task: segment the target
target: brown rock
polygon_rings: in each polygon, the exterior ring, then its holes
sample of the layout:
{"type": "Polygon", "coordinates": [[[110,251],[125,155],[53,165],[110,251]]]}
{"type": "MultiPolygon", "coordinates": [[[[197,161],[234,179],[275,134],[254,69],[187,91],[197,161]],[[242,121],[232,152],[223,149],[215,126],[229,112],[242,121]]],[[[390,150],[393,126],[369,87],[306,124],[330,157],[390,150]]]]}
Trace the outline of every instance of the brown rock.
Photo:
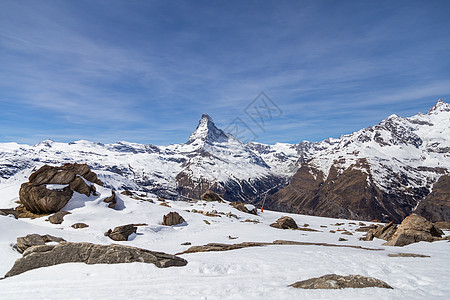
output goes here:
{"type": "Polygon", "coordinates": [[[333,274],[329,274],[317,278],[313,278],[302,281],[297,282],[289,286],[296,288],[309,289],[332,289],[355,288],[359,288],[376,287],[383,288],[392,289],[392,287],[386,283],[378,279],[371,277],[367,277],[360,275],[352,275],[344,276],[333,274]]]}
{"type": "Polygon", "coordinates": [[[91,193],[91,190],[90,185],[87,184],[82,178],[77,176],[69,185],[72,190],[85,195],[89,197],[91,193]]]}
{"type": "Polygon", "coordinates": [[[443,233],[436,227],[432,223],[428,221],[423,217],[413,214],[404,219],[391,239],[383,245],[394,246],[402,246],[421,241],[426,241],[431,242],[440,239],[443,233]]]}
{"type": "Polygon", "coordinates": [[[201,200],[208,201],[212,201],[223,202],[222,198],[217,194],[214,192],[210,190],[207,191],[201,195],[201,200]]]}
{"type": "Polygon", "coordinates": [[[231,202],[230,205],[234,207],[236,209],[245,213],[247,213],[257,215],[257,211],[256,208],[250,210],[246,207],[244,203],[240,202],[231,202]]]}
{"type": "Polygon", "coordinates": [[[33,183],[22,183],[19,193],[20,201],[25,207],[29,211],[35,213],[53,213],[58,211],[66,205],[73,195],[73,192],[68,186],[61,190],[51,190],[47,189],[45,185],[36,185],[33,183]]]}
{"type": "Polygon", "coordinates": [[[388,254],[389,257],[415,257],[426,258],[431,256],[426,255],[411,253],[397,253],[395,254],[388,254]]]}
{"type": "Polygon", "coordinates": [[[282,229],[298,229],[298,227],[296,223],[292,218],[288,216],[285,216],[280,218],[274,223],[270,224],[271,227],[282,229]]]}
{"type": "Polygon", "coordinates": [[[114,208],[117,203],[116,195],[115,191],[112,191],[112,195],[109,197],[108,197],[105,199],[104,200],[105,203],[109,203],[108,206],[110,208],[114,208]]]}
{"type": "Polygon", "coordinates": [[[170,212],[170,213],[164,216],[162,225],[168,226],[172,226],[184,223],[185,222],[184,218],[180,216],[177,212],[170,212]]]}
{"type": "Polygon", "coordinates": [[[66,241],[60,237],[56,237],[49,235],[29,234],[28,236],[22,237],[17,238],[17,242],[16,247],[19,252],[22,253],[28,248],[33,246],[44,245],[49,242],[58,242],[66,241]]]}
{"type": "Polygon", "coordinates": [[[86,183],[82,176],[86,176],[95,183],[102,185],[102,183],[86,164],[67,164],[61,167],[53,167],[45,165],[29,176],[29,183],[23,183],[19,192],[20,201],[24,206],[27,211],[37,214],[47,214],[56,212],[66,205],[73,195],[73,191],[90,196],[91,193],[95,194],[95,186],[86,183]],[[53,190],[47,189],[47,184],[53,184],[70,185],[59,190],[53,190]]]}
{"type": "Polygon", "coordinates": [[[125,225],[119,226],[114,228],[114,230],[109,229],[104,235],[109,237],[113,240],[118,241],[127,241],[129,236],[133,233],[136,233],[137,229],[137,227],[133,224],[127,224],[129,225],[125,225]]]}
{"type": "Polygon", "coordinates": [[[49,216],[48,221],[53,224],[61,224],[63,222],[65,214],[66,215],[71,214],[70,212],[64,211],[60,211],[53,214],[54,215],[49,216]]]}
{"type": "Polygon", "coordinates": [[[13,267],[4,277],[11,277],[23,273],[29,270],[66,263],[82,262],[88,264],[107,264],[128,263],[137,262],[152,263],[159,268],[175,266],[185,266],[188,262],[182,258],[160,252],[155,252],[143,249],[128,246],[118,245],[99,245],[88,243],[73,243],[63,242],[57,245],[48,245],[35,246],[27,249],[23,254],[22,258],[16,260],[13,267]]]}
{"type": "Polygon", "coordinates": [[[80,229],[89,227],[90,226],[84,223],[76,223],[71,226],[72,227],[76,229],[80,229]]]}
{"type": "Polygon", "coordinates": [[[393,221],[383,226],[379,225],[374,228],[373,229],[374,225],[369,226],[369,230],[367,233],[361,240],[370,241],[372,241],[375,237],[378,238],[386,240],[390,240],[396,231],[397,230],[397,226],[395,225],[393,221]]]}

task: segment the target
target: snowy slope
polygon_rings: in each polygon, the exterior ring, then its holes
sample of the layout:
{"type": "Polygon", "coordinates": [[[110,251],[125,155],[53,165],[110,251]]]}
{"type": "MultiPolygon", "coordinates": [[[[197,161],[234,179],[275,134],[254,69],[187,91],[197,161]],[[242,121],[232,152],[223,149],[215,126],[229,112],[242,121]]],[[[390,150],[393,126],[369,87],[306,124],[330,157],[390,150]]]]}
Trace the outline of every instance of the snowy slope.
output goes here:
{"type": "MultiPolygon", "coordinates": [[[[361,249],[315,246],[292,246],[284,245],[247,248],[232,251],[186,254],[180,255],[188,261],[188,266],[159,269],[152,265],[138,263],[113,265],[88,265],[75,263],[37,269],[0,281],[1,299],[24,299],[33,295],[33,299],[168,299],[332,299],[442,299],[450,296],[448,258],[450,243],[443,241],[431,243],[422,242],[401,248],[381,246],[384,241],[361,242],[358,238],[364,234],[355,231],[357,222],[300,215],[291,215],[300,226],[306,223],[318,232],[283,230],[270,227],[271,223],[284,214],[270,211],[259,212],[258,216],[247,214],[236,210],[226,203],[206,202],[166,201],[171,207],[161,206],[155,195],[141,195],[141,201],[119,194],[119,209],[111,209],[101,200],[112,194],[109,189],[96,186],[100,196],[92,197],[76,194],[64,209],[71,212],[60,226],[45,222],[45,218],[16,220],[10,217],[0,216],[0,228],[9,228],[0,234],[0,277],[8,271],[20,254],[14,251],[12,245],[17,237],[32,233],[49,234],[74,242],[91,242],[101,244],[109,244],[114,242],[102,234],[110,228],[131,223],[145,223],[129,241],[117,243],[174,254],[186,250],[189,246],[180,245],[186,241],[198,246],[209,243],[271,242],[275,240],[286,240],[363,246],[384,249],[379,251],[370,251],[361,249]],[[393,290],[373,288],[367,289],[327,290],[299,290],[287,286],[297,281],[330,273],[345,275],[356,274],[376,277],[393,286],[393,290]],[[169,227],[161,225],[162,216],[173,210],[181,214],[187,222],[181,226],[169,227]],[[188,212],[194,209],[208,211],[231,212],[239,218],[217,217],[208,217],[198,213],[188,212]],[[409,252],[430,255],[430,258],[391,258],[388,253],[409,252]],[[74,229],[69,226],[77,222],[89,223],[89,228],[74,229]],[[346,229],[354,233],[349,236],[329,232],[338,229],[346,229]],[[258,220],[259,223],[242,222],[248,219],[258,220]],[[344,236],[348,241],[337,241],[344,236]],[[230,241],[229,236],[237,238],[230,241]]],[[[18,184],[0,184],[0,207],[10,207],[17,198],[18,184]]]]}

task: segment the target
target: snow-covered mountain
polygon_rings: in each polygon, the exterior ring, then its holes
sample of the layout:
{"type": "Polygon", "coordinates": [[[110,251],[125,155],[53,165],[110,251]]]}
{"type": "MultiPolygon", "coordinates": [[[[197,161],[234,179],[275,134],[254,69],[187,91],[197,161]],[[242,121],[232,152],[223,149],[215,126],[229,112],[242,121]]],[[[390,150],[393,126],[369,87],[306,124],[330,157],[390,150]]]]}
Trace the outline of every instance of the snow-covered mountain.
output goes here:
{"type": "Polygon", "coordinates": [[[331,138],[315,143],[306,141],[296,144],[279,143],[272,145],[257,143],[244,144],[231,135],[216,127],[210,116],[204,114],[186,143],[163,146],[145,145],[126,142],[107,144],[84,141],[60,143],[47,140],[33,146],[10,143],[0,144],[0,182],[25,181],[32,171],[45,164],[58,165],[65,163],[87,163],[107,186],[116,189],[129,189],[151,192],[165,198],[197,198],[208,189],[222,194],[226,199],[256,203],[268,197],[267,205],[274,209],[335,217],[348,217],[366,219],[400,219],[410,212],[432,191],[433,184],[442,176],[450,173],[450,106],[440,99],[427,114],[418,114],[408,119],[393,115],[376,125],[336,139],[331,138]]]}
{"type": "MultiPolygon", "coordinates": [[[[329,139],[316,143],[303,142],[299,146],[301,154],[300,161],[301,167],[291,180],[290,185],[276,194],[272,199],[271,205],[275,208],[319,215],[341,217],[349,217],[367,219],[400,220],[408,214],[432,191],[433,185],[441,176],[449,174],[450,166],[450,105],[440,100],[425,114],[420,113],[408,118],[392,115],[378,124],[348,135],[342,136],[338,139],[329,139]]],[[[450,218],[447,214],[446,219],[450,218]]]]}
{"type": "Polygon", "coordinates": [[[186,143],[163,146],[146,145],[124,142],[105,144],[86,141],[79,141],[68,143],[60,143],[48,140],[32,146],[9,143],[0,144],[0,177],[2,182],[18,180],[25,181],[32,171],[45,164],[56,165],[75,162],[88,164],[110,188],[140,190],[150,192],[166,198],[175,198],[182,197],[199,198],[201,194],[210,189],[222,194],[228,199],[250,202],[256,201],[269,190],[275,190],[286,184],[290,174],[279,174],[271,169],[264,159],[231,135],[217,128],[211,118],[205,113],[200,120],[196,129],[190,136],[186,143]]]}

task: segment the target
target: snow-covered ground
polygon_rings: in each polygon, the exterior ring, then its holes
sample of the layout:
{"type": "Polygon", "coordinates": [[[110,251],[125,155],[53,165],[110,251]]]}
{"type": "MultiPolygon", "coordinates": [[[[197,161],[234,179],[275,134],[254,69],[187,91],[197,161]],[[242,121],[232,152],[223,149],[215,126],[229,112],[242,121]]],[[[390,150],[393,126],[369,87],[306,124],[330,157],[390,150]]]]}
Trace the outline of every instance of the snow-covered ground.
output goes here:
{"type": "MultiPolygon", "coordinates": [[[[320,232],[275,229],[268,225],[281,216],[288,214],[269,211],[259,212],[257,216],[241,212],[231,207],[228,203],[206,202],[201,201],[195,203],[166,201],[171,207],[161,206],[159,201],[153,195],[142,195],[142,199],[152,199],[154,203],[121,195],[116,209],[108,208],[103,199],[111,194],[111,190],[97,186],[98,197],[76,194],[64,209],[71,212],[60,226],[45,221],[46,217],[31,220],[0,216],[0,277],[4,275],[21,255],[12,248],[17,237],[33,233],[50,234],[74,242],[89,242],[101,244],[119,243],[172,254],[185,251],[189,246],[180,245],[186,241],[196,245],[211,243],[272,242],[276,240],[284,240],[352,245],[384,249],[379,251],[337,247],[286,245],[273,245],[228,251],[185,254],[181,256],[188,261],[188,266],[159,269],[151,264],[86,265],[81,263],[64,264],[30,271],[0,281],[0,299],[194,299],[448,299],[450,295],[450,261],[448,256],[450,243],[446,241],[430,243],[422,242],[402,247],[389,247],[380,245],[385,241],[377,240],[370,242],[358,241],[364,233],[355,231],[358,221],[343,220],[290,214],[300,227],[306,224],[320,232]],[[395,289],[391,290],[377,288],[332,290],[304,290],[287,287],[294,282],[331,273],[343,275],[356,274],[375,277],[386,282],[395,289]],[[103,234],[110,228],[131,223],[146,223],[126,242],[114,242],[103,234]],[[161,225],[162,217],[170,211],[176,211],[186,220],[186,224],[170,227],[161,225]],[[215,210],[226,213],[231,211],[238,219],[225,217],[208,217],[201,214],[185,211],[193,209],[208,211],[215,210]],[[389,253],[409,252],[428,255],[430,258],[414,258],[388,257],[389,253]],[[70,226],[78,222],[88,223],[89,228],[75,229],[70,226]],[[337,229],[347,229],[352,235],[329,232],[337,229]],[[341,236],[349,241],[337,241],[341,236]],[[243,222],[248,219],[260,222],[243,222]],[[336,222],[345,224],[336,227],[336,222]],[[238,237],[232,240],[228,237],[238,237]]],[[[0,208],[17,206],[19,184],[2,184],[0,188],[0,208]]]]}

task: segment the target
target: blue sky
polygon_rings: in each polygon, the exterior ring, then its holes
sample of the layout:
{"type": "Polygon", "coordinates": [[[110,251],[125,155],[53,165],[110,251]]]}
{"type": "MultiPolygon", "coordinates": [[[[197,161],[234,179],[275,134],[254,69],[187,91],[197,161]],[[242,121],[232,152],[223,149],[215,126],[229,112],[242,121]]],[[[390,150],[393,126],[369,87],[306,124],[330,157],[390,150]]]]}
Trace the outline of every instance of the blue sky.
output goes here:
{"type": "Polygon", "coordinates": [[[0,142],[14,141],[31,144],[47,139],[65,142],[82,139],[108,143],[122,140],[160,145],[185,142],[203,113],[208,113],[219,127],[224,128],[238,116],[255,134],[255,140],[263,143],[314,141],[349,133],[377,123],[393,113],[404,116],[426,111],[440,98],[450,102],[450,5],[448,1],[91,1],[4,1],[0,1],[0,142]],[[263,90],[282,111],[259,128],[243,111],[263,90]]]}

